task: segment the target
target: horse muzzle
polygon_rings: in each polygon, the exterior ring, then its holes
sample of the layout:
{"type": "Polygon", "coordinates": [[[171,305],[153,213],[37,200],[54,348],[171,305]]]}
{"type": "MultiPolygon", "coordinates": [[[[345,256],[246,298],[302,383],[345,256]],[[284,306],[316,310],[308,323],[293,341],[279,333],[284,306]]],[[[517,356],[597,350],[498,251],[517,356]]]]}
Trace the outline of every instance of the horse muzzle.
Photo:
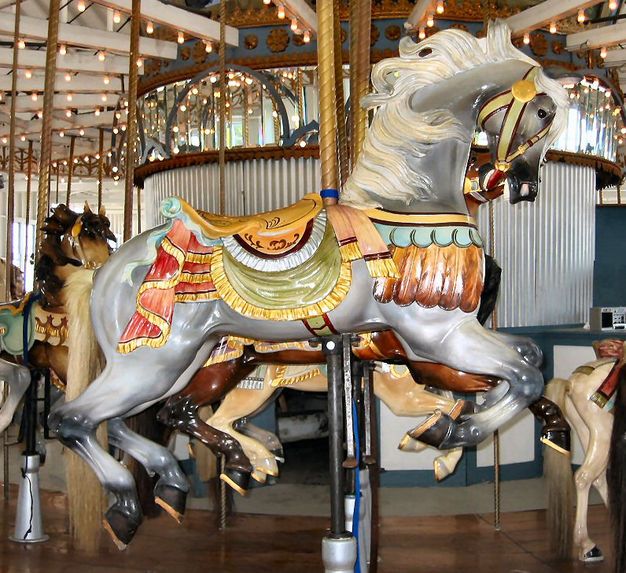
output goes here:
{"type": "Polygon", "coordinates": [[[530,167],[525,161],[514,166],[507,174],[507,181],[509,192],[509,200],[512,205],[523,201],[534,202],[538,192],[538,181],[537,177],[533,177],[530,167]]]}

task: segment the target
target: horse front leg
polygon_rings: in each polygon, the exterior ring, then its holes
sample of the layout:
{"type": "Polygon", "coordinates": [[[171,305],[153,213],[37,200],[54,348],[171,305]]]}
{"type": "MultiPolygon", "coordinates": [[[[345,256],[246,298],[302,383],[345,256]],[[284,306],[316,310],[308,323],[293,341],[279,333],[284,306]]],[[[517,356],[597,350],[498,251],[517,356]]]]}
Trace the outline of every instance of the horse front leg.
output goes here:
{"type": "Polygon", "coordinates": [[[4,431],[10,424],[17,408],[31,381],[31,373],[28,368],[0,359],[0,377],[6,386],[8,391],[7,398],[0,409],[0,433],[4,431]]]}
{"type": "Polygon", "coordinates": [[[202,368],[196,373],[191,382],[184,390],[171,397],[157,415],[160,422],[176,430],[184,432],[196,438],[212,450],[216,456],[225,455],[225,468],[220,478],[242,495],[246,493],[253,467],[238,441],[227,433],[208,424],[199,417],[199,408],[216,402],[222,398],[255,369],[255,364],[248,364],[244,356],[236,359],[202,368]]]}
{"type": "MultiPolygon", "coordinates": [[[[398,335],[403,339],[407,352],[414,354],[422,353],[429,358],[459,370],[495,376],[503,380],[499,385],[486,393],[487,407],[476,413],[456,420],[442,412],[437,412],[423,424],[411,432],[412,437],[441,449],[478,444],[515,415],[540,397],[544,384],[541,372],[523,359],[520,355],[491,332],[483,328],[476,319],[455,311],[449,312],[434,309],[429,313],[432,317],[425,333],[415,329],[398,330],[398,335]],[[440,323],[435,320],[435,313],[441,317],[440,323]]],[[[418,315],[415,319],[419,321],[422,317],[418,315]]]]}

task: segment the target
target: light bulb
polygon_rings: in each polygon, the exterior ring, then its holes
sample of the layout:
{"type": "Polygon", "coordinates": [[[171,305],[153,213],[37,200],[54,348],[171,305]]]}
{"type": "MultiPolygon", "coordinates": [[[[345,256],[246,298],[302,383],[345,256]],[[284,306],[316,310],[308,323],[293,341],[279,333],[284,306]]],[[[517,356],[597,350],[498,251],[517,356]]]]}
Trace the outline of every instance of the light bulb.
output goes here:
{"type": "Polygon", "coordinates": [[[549,30],[551,34],[555,34],[557,30],[557,27],[555,22],[552,22],[551,21],[549,30]]]}
{"type": "Polygon", "coordinates": [[[290,25],[291,30],[295,32],[298,28],[298,22],[296,18],[293,18],[291,21],[291,27],[290,25]]]}
{"type": "Polygon", "coordinates": [[[65,112],[66,117],[70,118],[72,114],[71,110],[67,109],[65,112]]]}
{"type": "Polygon", "coordinates": [[[64,135],[64,131],[61,130],[59,133],[59,137],[63,138],[65,134],[64,135]]]}
{"type": "Polygon", "coordinates": [[[278,19],[283,19],[286,17],[286,13],[284,5],[280,4],[277,8],[277,15],[278,19]]]}
{"type": "Polygon", "coordinates": [[[115,10],[113,14],[113,22],[116,23],[120,23],[121,19],[121,15],[119,11],[115,10]]]}
{"type": "Polygon", "coordinates": [[[32,78],[32,71],[30,69],[26,69],[25,71],[24,69],[24,74],[25,78],[29,79],[32,78]]]}
{"type": "Polygon", "coordinates": [[[311,39],[311,35],[309,30],[305,30],[303,36],[303,42],[306,43],[310,43],[311,39]]]}
{"type": "Polygon", "coordinates": [[[605,59],[607,55],[607,49],[606,47],[602,47],[600,51],[600,57],[603,59],[605,59]]]}
{"type": "Polygon", "coordinates": [[[25,46],[25,41],[23,39],[19,39],[21,40],[18,40],[18,49],[25,49],[26,45],[25,46]]]}
{"type": "Polygon", "coordinates": [[[617,0],[610,0],[608,4],[608,8],[612,11],[617,9],[618,5],[618,4],[617,0]]]}
{"type": "Polygon", "coordinates": [[[263,2],[265,5],[269,5],[271,4],[271,0],[263,0],[263,2]]]}
{"type": "Polygon", "coordinates": [[[99,51],[98,56],[98,60],[102,62],[105,61],[106,57],[106,53],[103,51],[99,51]]]}
{"type": "Polygon", "coordinates": [[[101,99],[102,102],[106,102],[108,98],[106,94],[102,94],[101,99]]]}
{"type": "Polygon", "coordinates": [[[436,6],[436,10],[437,14],[443,14],[444,12],[444,5],[443,0],[438,0],[436,6]]]}
{"type": "Polygon", "coordinates": [[[179,44],[183,44],[185,40],[185,39],[184,35],[182,31],[179,31],[178,34],[177,41],[179,44]]]}
{"type": "Polygon", "coordinates": [[[31,100],[35,102],[38,100],[38,96],[37,92],[32,92],[31,96],[31,100]]]}
{"type": "Polygon", "coordinates": [[[419,36],[418,36],[420,40],[424,40],[426,37],[425,27],[420,27],[419,30],[419,36]]]}
{"type": "Polygon", "coordinates": [[[23,143],[26,139],[26,136],[25,135],[22,135],[21,134],[20,139],[23,143]]]}
{"type": "Polygon", "coordinates": [[[70,93],[69,92],[66,96],[66,100],[69,102],[71,102],[73,99],[73,95],[70,93]]]}
{"type": "Polygon", "coordinates": [[[77,7],[80,12],[84,12],[86,9],[86,5],[84,1],[85,0],[79,0],[77,4],[77,7]]]}
{"type": "Polygon", "coordinates": [[[154,30],[154,26],[152,22],[150,21],[148,21],[146,25],[146,33],[150,35],[153,34],[154,30]]]}
{"type": "Polygon", "coordinates": [[[530,36],[528,32],[525,32],[523,38],[523,42],[526,46],[527,45],[530,43],[530,36]]]}
{"type": "Polygon", "coordinates": [[[213,50],[213,46],[211,42],[207,41],[205,43],[205,52],[207,53],[211,53],[213,50]]]}
{"type": "Polygon", "coordinates": [[[82,136],[86,135],[85,134],[84,128],[83,130],[82,127],[79,131],[79,135],[82,136]]]}
{"type": "Polygon", "coordinates": [[[59,54],[62,55],[66,55],[67,51],[66,45],[65,44],[61,44],[59,47],[59,54]]]}
{"type": "Polygon", "coordinates": [[[107,85],[110,83],[110,79],[108,75],[105,75],[103,78],[103,82],[106,86],[107,85]]]}
{"type": "Polygon", "coordinates": [[[431,12],[427,17],[427,21],[426,23],[428,27],[433,27],[434,25],[434,16],[431,12]]]}
{"type": "Polygon", "coordinates": [[[68,72],[67,71],[64,75],[64,78],[66,82],[71,82],[72,77],[70,73],[68,72]]]}
{"type": "Polygon", "coordinates": [[[143,63],[143,58],[139,57],[137,60],[137,67],[142,67],[144,62],[143,63]]]}
{"type": "Polygon", "coordinates": [[[101,108],[97,107],[94,112],[95,116],[99,116],[101,112],[100,113],[100,109],[101,108]]]}
{"type": "Polygon", "coordinates": [[[584,23],[584,22],[586,18],[585,11],[582,9],[581,8],[578,12],[577,19],[578,23],[584,23]]]}

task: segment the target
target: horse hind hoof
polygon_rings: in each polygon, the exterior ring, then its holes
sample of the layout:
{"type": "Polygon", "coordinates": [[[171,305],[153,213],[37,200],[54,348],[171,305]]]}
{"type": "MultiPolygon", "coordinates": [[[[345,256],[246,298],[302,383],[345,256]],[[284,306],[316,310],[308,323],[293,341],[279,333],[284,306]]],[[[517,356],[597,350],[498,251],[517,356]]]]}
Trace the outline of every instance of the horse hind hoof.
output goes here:
{"type": "Polygon", "coordinates": [[[540,441],[547,446],[552,448],[562,454],[570,456],[571,450],[570,431],[565,430],[544,430],[540,441]]]}
{"type": "Polygon", "coordinates": [[[180,524],[185,513],[187,493],[176,487],[164,484],[158,484],[155,488],[155,503],[165,510],[168,514],[180,524]]]}
{"type": "Polygon", "coordinates": [[[142,520],[137,520],[132,518],[114,506],[105,512],[105,517],[103,521],[103,525],[105,529],[110,535],[115,544],[120,551],[124,550],[131,542],[142,520]]]}
{"type": "Polygon", "coordinates": [[[243,496],[247,496],[250,479],[250,473],[247,473],[237,470],[226,468],[224,472],[220,475],[220,479],[236,491],[243,496]]]}
{"type": "Polygon", "coordinates": [[[438,410],[434,414],[418,427],[408,432],[410,437],[428,445],[441,449],[445,448],[445,446],[452,434],[456,425],[455,421],[448,415],[438,410]]]}
{"type": "Polygon", "coordinates": [[[588,563],[599,562],[604,561],[604,556],[602,552],[598,546],[595,546],[587,552],[582,556],[581,561],[588,563]]]}

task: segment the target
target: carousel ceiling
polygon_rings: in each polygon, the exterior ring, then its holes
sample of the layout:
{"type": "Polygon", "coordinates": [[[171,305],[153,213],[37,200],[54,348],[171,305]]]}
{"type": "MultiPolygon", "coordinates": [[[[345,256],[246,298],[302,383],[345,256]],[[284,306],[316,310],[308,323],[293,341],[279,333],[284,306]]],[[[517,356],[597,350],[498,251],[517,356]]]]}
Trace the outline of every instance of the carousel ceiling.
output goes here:
{"type": "MultiPolygon", "coordinates": [[[[94,153],[98,145],[99,128],[111,129],[116,114],[125,113],[124,95],[128,87],[130,12],[131,0],[71,0],[62,2],[53,119],[55,155],[64,155],[74,135],[77,153],[94,153]]],[[[617,76],[626,84],[626,73],[619,71],[626,63],[626,23],[619,19],[626,14],[625,0],[427,0],[372,0],[372,13],[375,18],[395,18],[407,20],[415,28],[425,26],[429,15],[437,18],[481,20],[486,17],[507,17],[513,30],[519,37],[538,28],[550,28],[566,34],[566,49],[572,51],[594,50],[604,57],[606,66],[618,69],[617,76]]],[[[191,38],[201,40],[212,46],[219,36],[219,26],[216,20],[217,0],[142,0],[142,32],[139,67],[141,74],[143,59],[175,60],[180,53],[178,44],[191,38]],[[170,30],[170,34],[158,34],[159,30],[170,30]]],[[[35,149],[39,146],[47,32],[48,0],[21,0],[21,9],[16,106],[19,135],[18,148],[26,148],[30,139],[35,149]]],[[[264,0],[230,0],[227,5],[228,22],[227,43],[235,46],[239,41],[239,28],[252,25],[287,24],[292,17],[314,34],[316,27],[315,0],[282,0],[269,7],[264,0]],[[288,19],[279,19],[280,6],[288,19]]],[[[0,0],[0,141],[5,142],[8,136],[12,65],[15,0],[0,0]]],[[[347,16],[348,0],[341,0],[342,14],[347,16]]]]}

